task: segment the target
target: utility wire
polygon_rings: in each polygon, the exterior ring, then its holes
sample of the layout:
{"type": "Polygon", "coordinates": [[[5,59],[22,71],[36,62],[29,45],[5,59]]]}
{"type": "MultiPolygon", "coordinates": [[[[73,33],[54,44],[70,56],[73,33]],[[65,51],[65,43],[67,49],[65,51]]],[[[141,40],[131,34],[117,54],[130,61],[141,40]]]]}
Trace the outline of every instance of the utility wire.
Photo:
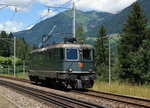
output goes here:
{"type": "Polygon", "coordinates": [[[16,14],[16,13],[15,11],[10,19],[10,21],[12,21],[14,17],[16,14]]]}
{"type": "Polygon", "coordinates": [[[58,8],[53,8],[55,9],[60,12],[61,12],[67,16],[72,17],[70,18],[74,17],[70,15],[65,13],[65,12],[60,11],[58,8]]]}
{"type": "MultiPolygon", "coordinates": [[[[56,9],[54,9],[54,10],[48,13],[42,17],[32,23],[28,26],[24,27],[27,28],[31,26],[45,18],[51,13],[55,12],[56,11],[58,10],[56,9]]],[[[70,0],[68,1],[62,5],[60,6],[64,6],[70,2],[72,0],[70,0]]]]}
{"type": "MultiPolygon", "coordinates": [[[[55,11],[57,11],[57,9],[54,9],[54,10],[48,13],[39,19],[34,22],[28,26],[24,27],[26,28],[29,27],[34,24],[38,22],[46,17],[51,13],[55,11]]],[[[67,4],[71,1],[73,0],[70,0],[68,1],[62,5],[60,6],[65,6],[67,4]]],[[[40,37],[35,40],[36,41],[40,40],[40,38],[42,37],[40,37]]]]}
{"type": "Polygon", "coordinates": [[[0,10],[4,9],[4,8],[8,7],[8,5],[4,5],[6,6],[0,8],[0,10]]]}
{"type": "Polygon", "coordinates": [[[16,6],[15,9],[15,10],[10,20],[11,21],[12,21],[18,11],[16,6]]]}

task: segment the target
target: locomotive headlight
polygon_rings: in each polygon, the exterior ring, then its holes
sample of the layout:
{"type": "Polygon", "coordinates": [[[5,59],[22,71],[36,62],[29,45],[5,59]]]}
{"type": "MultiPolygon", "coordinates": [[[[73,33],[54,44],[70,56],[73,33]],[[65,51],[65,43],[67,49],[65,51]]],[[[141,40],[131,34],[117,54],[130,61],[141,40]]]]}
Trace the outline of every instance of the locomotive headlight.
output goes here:
{"type": "Polygon", "coordinates": [[[68,72],[72,72],[72,69],[68,69],[68,72]]]}
{"type": "Polygon", "coordinates": [[[92,69],[87,70],[90,72],[93,72],[92,69]]]}

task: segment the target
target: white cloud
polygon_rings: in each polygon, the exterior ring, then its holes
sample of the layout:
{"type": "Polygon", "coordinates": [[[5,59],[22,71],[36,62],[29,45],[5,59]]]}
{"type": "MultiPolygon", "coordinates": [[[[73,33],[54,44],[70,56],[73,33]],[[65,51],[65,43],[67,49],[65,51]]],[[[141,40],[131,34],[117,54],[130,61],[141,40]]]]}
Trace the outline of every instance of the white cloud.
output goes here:
{"type": "Polygon", "coordinates": [[[119,11],[125,8],[130,5],[137,0],[80,0],[80,1],[76,3],[77,8],[84,10],[92,10],[103,11],[107,12],[116,13],[116,11],[119,11]]]}
{"type": "Polygon", "coordinates": [[[46,5],[54,6],[55,5],[61,5],[67,2],[69,0],[36,0],[36,1],[46,5]]]}
{"type": "Polygon", "coordinates": [[[0,25],[0,30],[4,29],[3,28],[3,25],[1,23],[0,25]]]}
{"type": "MultiPolygon", "coordinates": [[[[32,5],[35,0],[1,0],[0,3],[2,3],[10,5],[16,5],[17,10],[24,11],[28,11],[32,5]]],[[[15,7],[14,6],[10,6],[11,9],[14,10],[15,10],[15,7]]]]}
{"type": "Polygon", "coordinates": [[[49,10],[43,10],[41,11],[40,11],[39,15],[42,17],[47,16],[44,18],[51,17],[57,14],[57,13],[51,10],[47,11],[49,10]]]}
{"type": "MultiPolygon", "coordinates": [[[[80,1],[76,0],[71,0],[74,1],[79,1],[75,3],[77,4],[76,5],[77,9],[86,10],[91,10],[104,11],[114,13],[117,11],[119,11],[125,8],[131,4],[132,3],[136,1],[137,0],[78,0],[80,1]]],[[[28,11],[32,5],[35,1],[45,5],[52,6],[57,6],[62,5],[70,0],[1,0],[1,3],[5,3],[10,4],[17,5],[17,9],[18,8],[24,11],[28,11]]],[[[14,7],[12,7],[10,8],[14,10],[14,7]]],[[[69,4],[68,2],[67,6],[69,4]]]]}
{"type": "Polygon", "coordinates": [[[19,31],[23,29],[23,23],[19,23],[15,21],[7,21],[7,22],[0,24],[0,30],[4,30],[8,32],[15,32],[19,31]]]}
{"type": "MultiPolygon", "coordinates": [[[[121,10],[125,8],[137,0],[78,0],[80,1],[76,0],[75,0],[73,1],[77,1],[79,2],[76,2],[76,5],[77,9],[86,10],[92,10],[103,11],[107,12],[116,13],[116,12],[121,10]]],[[[38,0],[36,1],[46,5],[52,6],[61,5],[67,2],[69,0],[38,0]]]]}

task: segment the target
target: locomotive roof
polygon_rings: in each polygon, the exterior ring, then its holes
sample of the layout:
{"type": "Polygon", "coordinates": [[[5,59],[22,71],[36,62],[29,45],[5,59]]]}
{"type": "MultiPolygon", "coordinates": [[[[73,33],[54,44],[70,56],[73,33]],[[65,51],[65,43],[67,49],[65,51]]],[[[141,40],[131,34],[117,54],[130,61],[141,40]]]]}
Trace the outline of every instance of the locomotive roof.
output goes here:
{"type": "Polygon", "coordinates": [[[41,48],[33,50],[30,54],[38,52],[42,52],[50,49],[59,48],[87,48],[92,49],[93,47],[91,45],[87,44],[57,44],[55,45],[50,45],[46,47],[41,48]]]}

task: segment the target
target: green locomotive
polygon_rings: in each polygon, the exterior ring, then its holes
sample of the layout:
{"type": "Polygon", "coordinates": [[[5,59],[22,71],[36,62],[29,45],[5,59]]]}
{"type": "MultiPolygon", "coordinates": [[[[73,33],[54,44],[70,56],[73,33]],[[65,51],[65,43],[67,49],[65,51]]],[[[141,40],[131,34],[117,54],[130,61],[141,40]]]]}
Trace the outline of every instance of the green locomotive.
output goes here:
{"type": "Polygon", "coordinates": [[[38,82],[42,82],[44,81],[48,83],[46,84],[53,84],[66,87],[66,88],[70,88],[81,89],[90,88],[93,86],[95,78],[96,78],[94,70],[93,49],[94,48],[90,45],[86,44],[78,44],[74,43],[74,41],[65,41],[65,43],[56,44],[50,45],[46,47],[41,48],[34,50],[30,53],[30,63],[29,76],[31,81],[38,82]]]}

